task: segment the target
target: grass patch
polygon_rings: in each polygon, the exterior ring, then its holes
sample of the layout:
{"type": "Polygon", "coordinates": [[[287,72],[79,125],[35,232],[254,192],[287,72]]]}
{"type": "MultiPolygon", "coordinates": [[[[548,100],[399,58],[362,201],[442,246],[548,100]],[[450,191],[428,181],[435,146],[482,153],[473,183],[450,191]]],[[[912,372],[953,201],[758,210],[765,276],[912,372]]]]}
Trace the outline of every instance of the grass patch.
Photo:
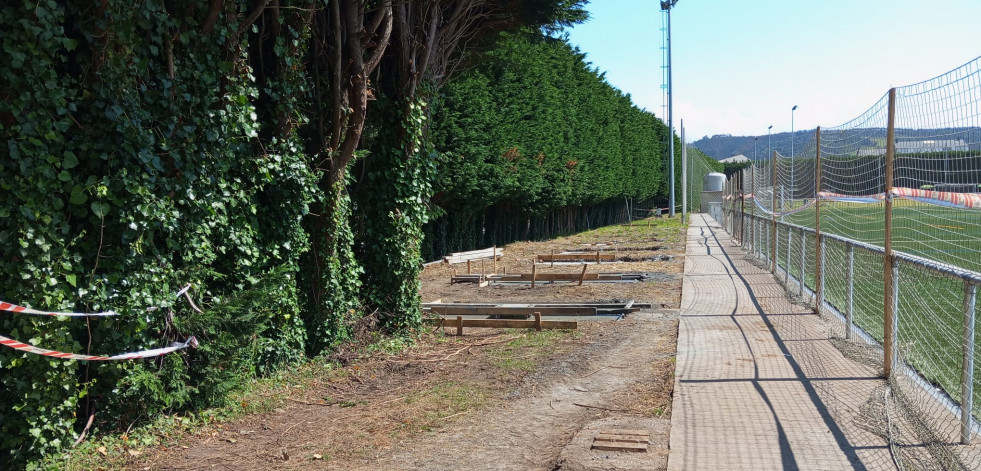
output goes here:
{"type": "Polygon", "coordinates": [[[443,381],[407,397],[404,401],[404,405],[414,413],[406,417],[403,430],[408,429],[415,431],[430,431],[441,426],[443,420],[481,407],[486,404],[488,395],[485,389],[474,384],[470,384],[453,381],[443,381]]]}
{"type": "Polygon", "coordinates": [[[578,331],[544,330],[529,332],[489,351],[489,357],[492,365],[506,372],[521,372],[526,373],[534,370],[548,354],[555,352],[555,344],[569,338],[577,338],[581,335],[578,331]]]}

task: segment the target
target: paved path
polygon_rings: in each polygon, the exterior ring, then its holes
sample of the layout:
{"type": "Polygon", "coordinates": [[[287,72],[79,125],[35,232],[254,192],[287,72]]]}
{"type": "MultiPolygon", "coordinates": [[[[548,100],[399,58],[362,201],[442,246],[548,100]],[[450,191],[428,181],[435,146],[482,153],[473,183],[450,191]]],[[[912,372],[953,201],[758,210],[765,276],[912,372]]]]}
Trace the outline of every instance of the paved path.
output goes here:
{"type": "Polygon", "coordinates": [[[689,227],[680,320],[668,470],[764,470],[775,469],[828,470],[896,469],[885,441],[863,426],[862,415],[884,384],[873,369],[845,358],[828,340],[828,327],[811,310],[789,302],[782,287],[769,272],[754,265],[709,215],[694,214],[689,227]]]}

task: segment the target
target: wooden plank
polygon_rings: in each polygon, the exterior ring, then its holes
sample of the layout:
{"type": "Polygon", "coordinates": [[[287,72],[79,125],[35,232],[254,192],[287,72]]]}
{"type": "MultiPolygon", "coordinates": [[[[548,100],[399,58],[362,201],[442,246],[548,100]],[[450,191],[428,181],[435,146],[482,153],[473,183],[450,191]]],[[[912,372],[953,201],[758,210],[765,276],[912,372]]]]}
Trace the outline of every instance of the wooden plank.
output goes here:
{"type": "Polygon", "coordinates": [[[607,434],[600,434],[594,439],[597,441],[619,442],[626,443],[649,443],[649,435],[646,434],[642,435],[607,434]]]}
{"type": "MultiPolygon", "coordinates": [[[[488,255],[483,257],[447,257],[442,260],[443,263],[452,264],[456,264],[463,263],[469,260],[478,260],[483,259],[487,260],[492,258],[492,255],[488,255]]],[[[497,260],[501,260],[501,255],[500,250],[496,257],[497,260]]]]}
{"type": "Polygon", "coordinates": [[[617,442],[595,441],[593,442],[592,449],[608,451],[642,452],[647,452],[648,445],[639,443],[623,443],[617,442]]]}
{"type": "Polygon", "coordinates": [[[570,253],[548,254],[536,254],[538,262],[574,261],[596,261],[600,260],[607,261],[614,261],[616,258],[616,254],[602,254],[598,252],[594,253],[570,253]]]}
{"type": "Polygon", "coordinates": [[[494,249],[494,247],[490,247],[492,248],[478,249],[469,251],[457,252],[452,252],[447,256],[465,256],[478,255],[492,252],[494,249]]]}
{"type": "Polygon", "coordinates": [[[439,306],[429,306],[429,310],[435,314],[444,315],[530,315],[535,312],[539,312],[543,315],[567,315],[571,316],[576,315],[597,315],[597,308],[593,307],[527,307],[508,306],[504,305],[500,306],[463,306],[441,305],[439,306]]]}
{"type": "MultiPolygon", "coordinates": [[[[435,319],[428,321],[448,328],[476,327],[491,328],[536,328],[536,320],[530,320],[488,319],[463,319],[460,315],[455,319],[435,319]]],[[[543,320],[541,323],[541,329],[577,329],[578,321],[551,321],[543,320]]]]}
{"type": "MultiPolygon", "coordinates": [[[[594,307],[600,309],[626,309],[628,303],[519,303],[470,303],[460,302],[446,303],[433,302],[429,303],[423,303],[423,307],[428,307],[444,305],[449,306],[490,306],[513,307],[594,307]]],[[[647,309],[653,307],[651,303],[646,303],[634,302],[629,309],[647,309]]]]}
{"type": "Polygon", "coordinates": [[[589,273],[582,275],[579,273],[538,273],[534,274],[512,274],[500,280],[503,281],[531,281],[533,276],[535,280],[539,282],[544,281],[579,281],[580,277],[588,281],[600,279],[599,274],[593,273],[589,273]]]}
{"type": "Polygon", "coordinates": [[[600,429],[600,435],[615,435],[619,434],[626,435],[642,435],[649,436],[650,433],[649,430],[637,429],[600,429]]]}

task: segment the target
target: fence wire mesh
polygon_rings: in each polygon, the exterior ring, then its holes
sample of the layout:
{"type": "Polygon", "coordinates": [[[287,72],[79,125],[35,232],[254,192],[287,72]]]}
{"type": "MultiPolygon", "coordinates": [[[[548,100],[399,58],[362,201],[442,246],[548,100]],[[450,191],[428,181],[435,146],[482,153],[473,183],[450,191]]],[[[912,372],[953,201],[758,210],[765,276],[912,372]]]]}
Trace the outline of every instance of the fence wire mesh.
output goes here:
{"type": "Polygon", "coordinates": [[[867,400],[862,411],[872,428],[889,440],[898,464],[902,469],[981,469],[981,350],[975,328],[977,286],[981,283],[981,128],[981,64],[981,57],[948,73],[920,83],[894,89],[875,102],[864,114],[842,125],[817,131],[790,156],[775,154],[730,178],[718,218],[759,264],[777,263],[772,269],[790,295],[814,304],[831,323],[831,337],[843,353],[889,373],[889,383],[867,400]],[[888,298],[886,280],[893,276],[894,297],[888,298]]]}

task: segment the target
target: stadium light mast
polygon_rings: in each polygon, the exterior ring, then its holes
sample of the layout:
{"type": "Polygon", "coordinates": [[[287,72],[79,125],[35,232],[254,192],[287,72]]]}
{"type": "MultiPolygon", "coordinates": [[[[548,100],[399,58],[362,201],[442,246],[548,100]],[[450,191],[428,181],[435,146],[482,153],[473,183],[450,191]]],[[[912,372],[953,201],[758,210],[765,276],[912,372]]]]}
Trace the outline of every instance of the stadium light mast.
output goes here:
{"type": "Polygon", "coordinates": [[[753,160],[755,165],[755,161],[758,159],[757,152],[758,137],[754,137],[754,155],[753,160]]]}
{"type": "Polygon", "coordinates": [[[660,0],[661,10],[666,12],[667,18],[667,72],[668,106],[669,142],[669,166],[670,182],[669,205],[669,217],[675,217],[675,169],[674,163],[675,159],[674,142],[673,115],[673,100],[672,83],[671,60],[671,33],[670,12],[671,8],[675,6],[678,0],[660,0]]]}

